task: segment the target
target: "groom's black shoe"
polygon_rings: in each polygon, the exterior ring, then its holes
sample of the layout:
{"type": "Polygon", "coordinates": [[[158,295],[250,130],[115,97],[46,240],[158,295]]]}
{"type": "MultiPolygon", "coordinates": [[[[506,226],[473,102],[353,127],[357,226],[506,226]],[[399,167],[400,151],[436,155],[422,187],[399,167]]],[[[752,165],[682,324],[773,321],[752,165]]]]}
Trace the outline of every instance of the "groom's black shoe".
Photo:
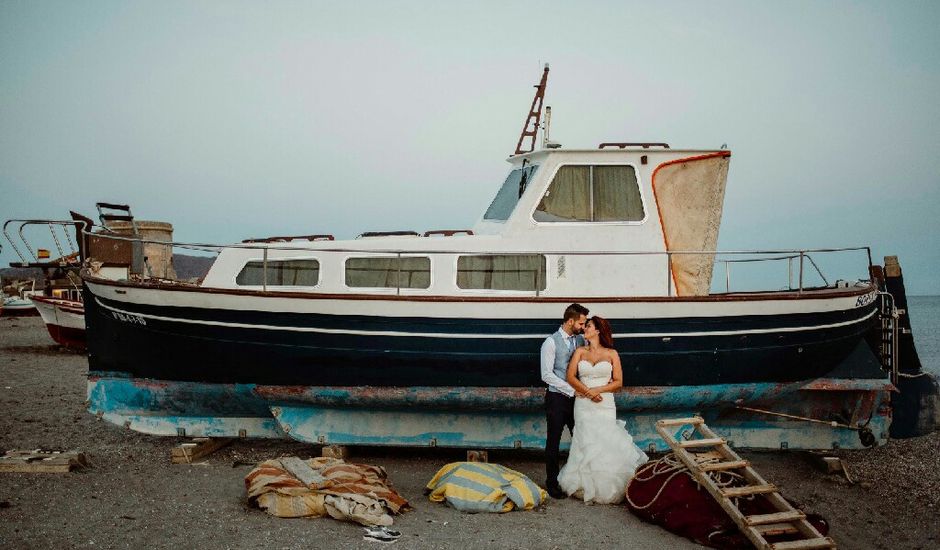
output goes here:
{"type": "Polygon", "coordinates": [[[555,499],[564,499],[568,497],[568,496],[560,487],[556,486],[549,486],[547,489],[548,495],[555,499]]]}

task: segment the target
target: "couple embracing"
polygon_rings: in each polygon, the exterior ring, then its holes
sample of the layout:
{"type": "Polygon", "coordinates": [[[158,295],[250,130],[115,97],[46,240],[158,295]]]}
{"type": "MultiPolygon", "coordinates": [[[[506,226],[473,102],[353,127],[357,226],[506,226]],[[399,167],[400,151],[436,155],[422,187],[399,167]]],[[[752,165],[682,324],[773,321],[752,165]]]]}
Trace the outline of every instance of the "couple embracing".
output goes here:
{"type": "Polygon", "coordinates": [[[561,327],[544,341],[541,350],[541,378],[548,386],[545,401],[547,423],[546,454],[547,490],[554,499],[574,495],[589,503],[619,503],[624,497],[625,487],[637,468],[648,460],[645,453],[635,445],[623,422],[617,419],[613,393],[622,387],[622,370],[618,353],[614,348],[609,322],[598,316],[588,318],[589,310],[578,304],[571,304],[565,311],[561,327]],[[565,425],[572,432],[572,439],[567,464],[559,471],[559,444],[565,425]]]}

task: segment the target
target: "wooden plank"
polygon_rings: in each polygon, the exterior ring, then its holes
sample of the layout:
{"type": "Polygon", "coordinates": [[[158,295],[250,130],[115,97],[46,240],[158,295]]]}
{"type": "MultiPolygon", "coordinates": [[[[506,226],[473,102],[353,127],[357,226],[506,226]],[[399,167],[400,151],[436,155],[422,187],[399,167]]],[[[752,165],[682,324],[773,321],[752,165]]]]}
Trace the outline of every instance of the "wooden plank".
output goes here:
{"type": "Polygon", "coordinates": [[[76,468],[89,465],[84,454],[76,451],[48,451],[36,450],[34,451],[10,451],[0,458],[0,472],[37,473],[66,473],[76,468]]]}
{"type": "Polygon", "coordinates": [[[801,532],[792,523],[775,523],[773,524],[769,524],[754,526],[753,529],[757,531],[761,536],[766,537],[784,535],[797,534],[801,532]]]}
{"type": "Polygon", "coordinates": [[[752,526],[785,522],[792,522],[790,521],[805,519],[805,515],[802,511],[796,510],[788,511],[766,514],[753,515],[744,517],[747,524],[752,526]]]}
{"type": "Polygon", "coordinates": [[[722,495],[728,498],[732,498],[757,494],[762,494],[776,492],[777,490],[776,486],[769,484],[762,485],[752,485],[740,487],[732,487],[719,489],[722,495]]]}
{"type": "Polygon", "coordinates": [[[773,550],[807,550],[818,549],[835,548],[835,543],[830,537],[820,537],[818,538],[808,539],[775,543],[769,546],[773,550]]]}
{"type": "Polygon", "coordinates": [[[683,449],[723,445],[727,442],[721,438],[706,438],[704,439],[697,439],[681,441],[679,444],[683,449]]]}
{"type": "Polygon", "coordinates": [[[184,443],[176,447],[171,450],[171,462],[174,464],[189,464],[215,452],[231,443],[235,438],[198,438],[192,442],[184,443]]]}
{"type": "Polygon", "coordinates": [[[700,417],[693,417],[689,418],[666,419],[657,421],[657,425],[665,427],[687,425],[685,424],[700,425],[705,421],[700,417]]]}
{"type": "Polygon", "coordinates": [[[744,468],[748,467],[750,463],[745,460],[740,460],[738,461],[733,461],[705,464],[701,465],[701,470],[705,472],[731,470],[744,468]]]}

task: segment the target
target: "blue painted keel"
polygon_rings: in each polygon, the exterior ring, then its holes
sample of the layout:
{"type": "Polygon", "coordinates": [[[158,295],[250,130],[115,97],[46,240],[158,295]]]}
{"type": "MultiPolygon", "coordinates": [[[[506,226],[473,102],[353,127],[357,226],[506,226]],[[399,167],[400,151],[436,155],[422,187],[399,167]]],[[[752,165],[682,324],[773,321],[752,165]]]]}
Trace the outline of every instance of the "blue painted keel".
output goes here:
{"type": "MultiPolygon", "coordinates": [[[[147,434],[210,437],[290,438],[315,444],[410,446],[505,449],[543,449],[545,438],[545,422],[542,404],[543,388],[305,388],[153,381],[97,374],[89,377],[88,398],[89,411],[110,422],[147,434]]],[[[849,405],[856,415],[843,423],[870,429],[879,445],[887,440],[890,421],[888,398],[891,386],[882,380],[837,380],[792,384],[765,384],[630,388],[617,394],[618,413],[639,446],[653,452],[667,449],[655,430],[655,420],[701,414],[712,427],[740,448],[793,449],[863,448],[857,430],[746,411],[728,405],[736,399],[766,410],[827,420],[826,412],[849,405]]]]}

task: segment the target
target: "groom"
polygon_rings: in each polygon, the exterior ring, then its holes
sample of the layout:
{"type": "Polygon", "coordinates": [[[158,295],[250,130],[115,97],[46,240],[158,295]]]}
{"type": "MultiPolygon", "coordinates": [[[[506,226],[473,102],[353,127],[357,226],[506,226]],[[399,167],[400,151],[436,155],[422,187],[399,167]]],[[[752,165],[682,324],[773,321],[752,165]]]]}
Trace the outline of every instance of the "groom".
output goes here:
{"type": "Polygon", "coordinates": [[[564,313],[563,322],[559,329],[547,338],[541,346],[541,378],[548,386],[545,398],[547,433],[545,448],[546,464],[546,482],[548,494],[554,498],[563,498],[567,496],[558,485],[557,477],[559,472],[559,448],[561,435],[565,426],[572,432],[574,427],[574,415],[573,411],[575,390],[565,379],[569,362],[575,350],[584,344],[584,339],[579,335],[583,332],[589,310],[576,303],[568,306],[564,313]]]}

